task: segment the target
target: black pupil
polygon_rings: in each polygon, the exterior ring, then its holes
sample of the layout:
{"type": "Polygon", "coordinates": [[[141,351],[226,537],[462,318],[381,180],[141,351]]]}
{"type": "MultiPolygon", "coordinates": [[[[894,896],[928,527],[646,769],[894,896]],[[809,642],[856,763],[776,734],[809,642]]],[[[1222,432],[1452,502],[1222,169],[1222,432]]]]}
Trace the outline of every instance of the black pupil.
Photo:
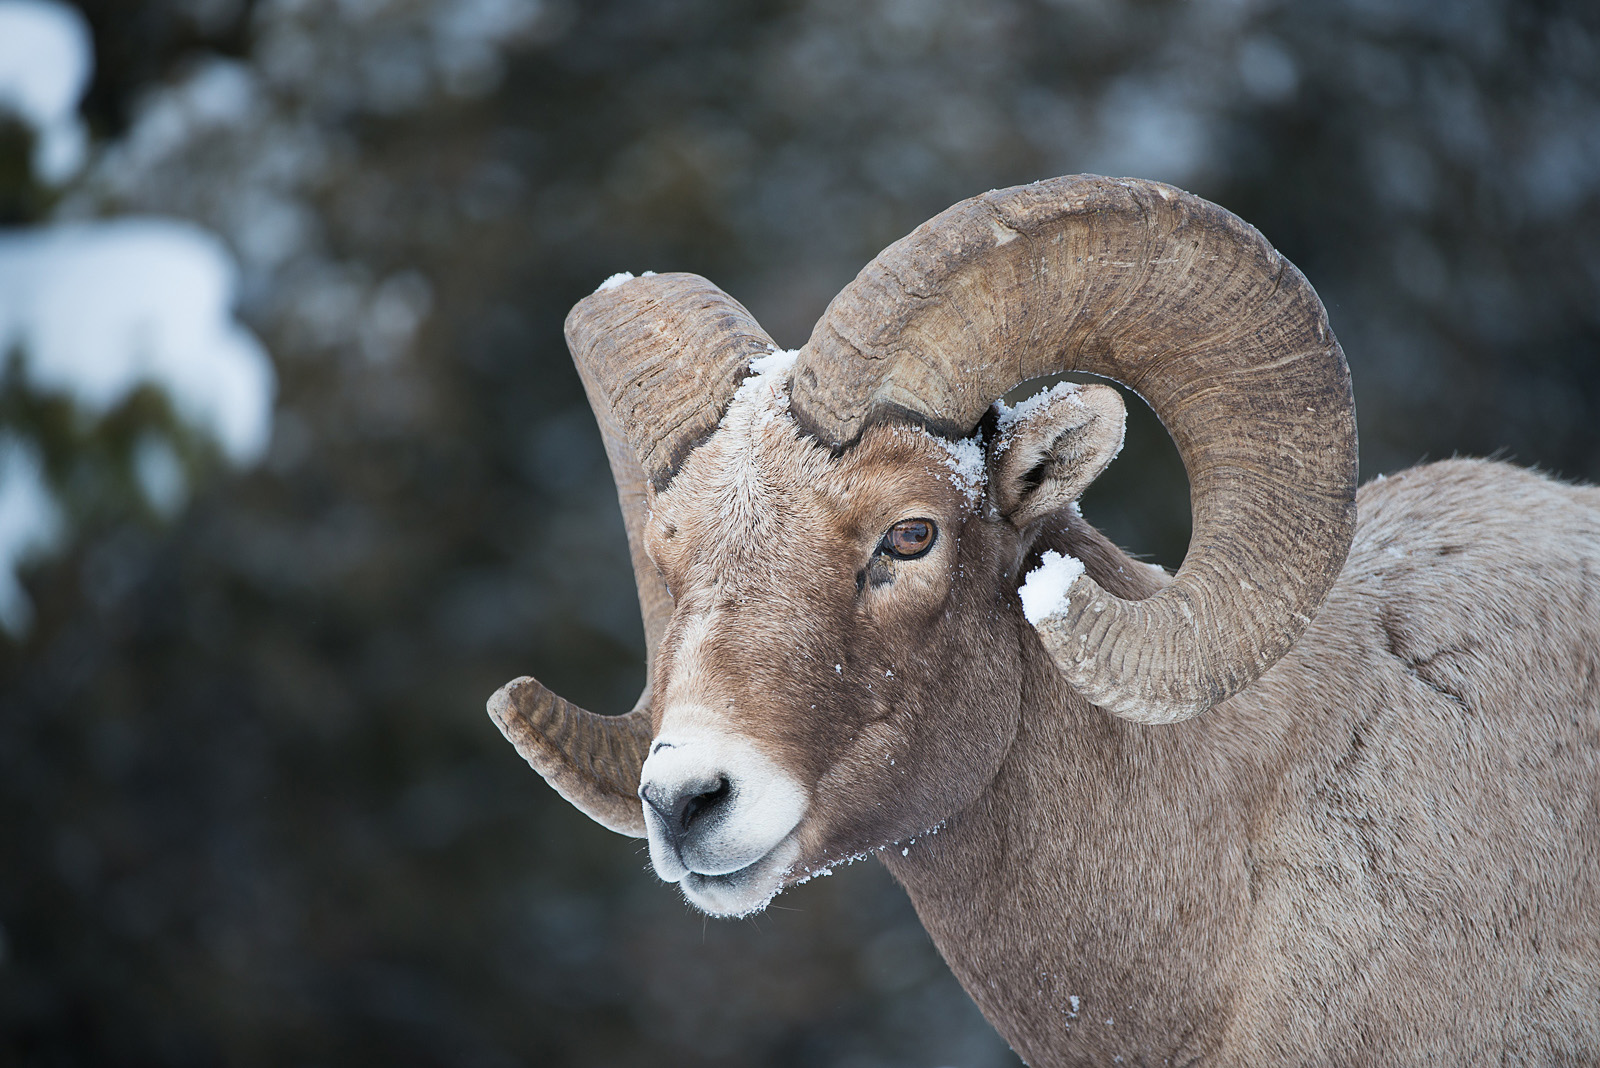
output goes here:
{"type": "Polygon", "coordinates": [[[914,555],[927,547],[932,537],[932,523],[926,520],[908,520],[896,524],[889,532],[889,549],[898,555],[914,555]]]}

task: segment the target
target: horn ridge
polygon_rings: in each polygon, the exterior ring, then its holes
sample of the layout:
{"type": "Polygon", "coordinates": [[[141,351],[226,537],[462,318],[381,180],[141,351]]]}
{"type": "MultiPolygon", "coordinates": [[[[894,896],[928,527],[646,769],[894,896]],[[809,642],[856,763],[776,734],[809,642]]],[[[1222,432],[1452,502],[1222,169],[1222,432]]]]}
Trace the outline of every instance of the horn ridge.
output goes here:
{"type": "Polygon", "coordinates": [[[633,710],[621,716],[599,716],[563,699],[531,677],[520,677],[504,686],[487,701],[488,714],[521,756],[566,800],[598,822],[617,833],[642,838],[646,833],[641,804],[637,796],[639,773],[653,736],[649,704],[649,685],[633,710]]]}
{"type": "Polygon", "coordinates": [[[692,447],[715,430],[752,359],[776,347],[743,305],[704,278],[687,272],[644,276],[601,288],[575,305],[564,324],[567,341],[596,413],[608,413],[627,440],[651,484],[659,490],[667,485],[692,447]]]}

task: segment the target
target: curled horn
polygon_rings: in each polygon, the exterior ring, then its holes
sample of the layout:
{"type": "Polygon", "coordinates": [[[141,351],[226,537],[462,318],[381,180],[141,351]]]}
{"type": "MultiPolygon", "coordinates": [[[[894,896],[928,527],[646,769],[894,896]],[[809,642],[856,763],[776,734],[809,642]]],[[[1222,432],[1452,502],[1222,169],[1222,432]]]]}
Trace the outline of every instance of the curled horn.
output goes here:
{"type": "MultiPolygon", "coordinates": [[[[621,505],[640,600],[649,665],[673,612],[672,598],[643,547],[650,488],[663,489],[688,453],[715,430],[752,359],[775,346],[743,307],[702,277],[688,274],[648,275],[605,287],[578,303],[567,316],[565,334],[600,429],[621,505]]],[[[596,715],[566,701],[529,676],[504,685],[488,702],[489,714],[520,754],[567,800],[606,827],[639,838],[646,834],[637,790],[640,770],[654,732],[651,713],[651,677],[632,711],[620,716],[596,715]]]]}
{"type": "Polygon", "coordinates": [[[1319,608],[1346,556],[1353,531],[1356,467],[1354,407],[1345,359],[1310,283],[1253,228],[1218,206],[1158,182],[1072,176],[989,193],[957,204],[882,252],[831,303],[795,364],[791,409],[810,433],[838,448],[847,446],[874,422],[910,420],[951,438],[968,435],[992,401],[1020,382],[1057,372],[1084,371],[1119,381],[1146,398],[1174,439],[1190,478],[1194,534],[1175,582],[1142,602],[1118,599],[1085,575],[1070,588],[1067,609],[1039,624],[1039,636],[1068,681],[1091,701],[1121,716],[1147,723],[1173,722],[1197,715],[1248,686],[1289,649],[1319,608]]]}

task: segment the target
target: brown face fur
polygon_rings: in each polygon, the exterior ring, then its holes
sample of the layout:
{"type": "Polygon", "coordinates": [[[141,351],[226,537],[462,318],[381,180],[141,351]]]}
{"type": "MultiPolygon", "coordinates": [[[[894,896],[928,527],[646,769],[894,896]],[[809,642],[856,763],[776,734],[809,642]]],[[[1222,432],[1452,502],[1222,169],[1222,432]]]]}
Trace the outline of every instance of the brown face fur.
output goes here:
{"type": "Polygon", "coordinates": [[[676,611],[656,661],[656,728],[674,705],[697,704],[723,719],[717,726],[748,738],[810,793],[808,812],[799,830],[800,855],[790,879],[928,829],[959,810],[992,778],[1017,730],[1022,616],[1014,593],[1022,536],[1004,517],[990,516],[951,468],[949,448],[924,431],[903,427],[873,427],[854,448],[837,457],[799,433],[791,419],[757,415],[746,430],[727,426],[691,456],[673,483],[653,500],[645,543],[674,596],[676,611]],[[897,559],[877,551],[886,531],[899,520],[932,519],[937,541],[918,559],[897,559]]]}

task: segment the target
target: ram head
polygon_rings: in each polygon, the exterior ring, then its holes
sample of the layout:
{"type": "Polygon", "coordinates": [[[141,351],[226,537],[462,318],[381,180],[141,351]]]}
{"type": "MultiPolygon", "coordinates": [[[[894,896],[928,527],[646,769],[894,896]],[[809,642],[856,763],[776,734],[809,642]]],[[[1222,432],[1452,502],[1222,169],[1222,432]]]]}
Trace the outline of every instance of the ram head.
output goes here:
{"type": "Polygon", "coordinates": [[[1076,176],[990,193],[950,208],[880,254],[832,302],[802,350],[782,354],[740,304],[697,275],[618,277],[575,306],[565,327],[616,477],[644,616],[650,675],[637,707],[623,716],[593,715],[526,677],[491,698],[490,714],[527,760],[570,802],[615,832],[648,838],[654,869],[711,914],[743,914],[832,864],[933,829],[976,797],[1018,741],[1019,710],[1029,701],[1077,700],[1152,725],[1196,716],[1250,684],[1287,650],[1316,611],[1343,562],[1353,526],[1354,416],[1345,361],[1310,285],[1253,229],[1217,206],[1158,183],[1076,176]],[[1146,398],[1173,437],[1190,477],[1194,520],[1190,549],[1174,578],[1128,571],[1076,512],[1075,499],[1118,452],[1125,417],[1119,393],[1105,385],[1061,386],[1014,410],[995,402],[1019,383],[1068,371],[1119,381],[1146,398]],[[1064,571],[1060,590],[1025,610],[1018,590],[1047,547],[1071,544],[1086,567],[1064,571]]]}

